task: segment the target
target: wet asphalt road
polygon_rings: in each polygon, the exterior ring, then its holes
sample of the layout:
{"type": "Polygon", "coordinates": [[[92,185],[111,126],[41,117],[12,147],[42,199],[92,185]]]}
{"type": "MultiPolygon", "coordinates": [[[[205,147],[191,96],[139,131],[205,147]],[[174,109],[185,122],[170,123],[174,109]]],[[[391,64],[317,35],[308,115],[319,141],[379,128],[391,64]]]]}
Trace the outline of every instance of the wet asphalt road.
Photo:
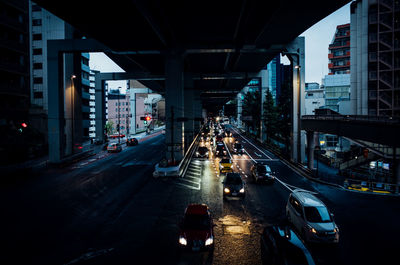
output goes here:
{"type": "MultiPolygon", "coordinates": [[[[400,235],[398,224],[400,212],[399,197],[379,196],[346,191],[313,182],[300,176],[269,153],[233,130],[235,139],[241,141],[247,153],[241,156],[229,154],[234,162],[234,171],[240,173],[247,184],[247,194],[244,200],[222,201],[222,178],[219,174],[219,159],[193,159],[184,178],[174,179],[152,178],[154,166],[160,159],[165,148],[163,134],[144,141],[137,146],[124,148],[123,152],[116,154],[101,154],[63,169],[53,169],[34,174],[18,182],[1,186],[2,215],[3,242],[7,242],[0,260],[1,264],[261,264],[259,234],[264,226],[285,221],[285,206],[290,191],[297,187],[316,192],[333,213],[340,230],[340,243],[336,246],[308,246],[318,264],[386,264],[393,258],[397,259],[397,239],[400,235]],[[188,203],[207,203],[214,217],[215,249],[213,254],[179,252],[177,244],[178,224],[188,203]],[[250,167],[256,160],[268,163],[279,179],[272,185],[254,184],[251,178],[250,167]]],[[[225,138],[225,143],[231,152],[233,139],[225,138]]]]}

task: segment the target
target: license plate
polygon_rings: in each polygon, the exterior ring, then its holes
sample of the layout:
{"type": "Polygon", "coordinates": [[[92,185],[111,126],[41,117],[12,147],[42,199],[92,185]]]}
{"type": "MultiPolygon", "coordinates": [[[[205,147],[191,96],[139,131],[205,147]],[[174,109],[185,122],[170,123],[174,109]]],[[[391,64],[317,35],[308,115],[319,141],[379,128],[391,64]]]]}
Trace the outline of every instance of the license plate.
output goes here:
{"type": "Polygon", "coordinates": [[[235,192],[232,193],[233,196],[237,196],[237,193],[235,192]]]}
{"type": "Polygon", "coordinates": [[[195,251],[199,251],[200,249],[200,247],[192,247],[192,250],[195,251]]]}

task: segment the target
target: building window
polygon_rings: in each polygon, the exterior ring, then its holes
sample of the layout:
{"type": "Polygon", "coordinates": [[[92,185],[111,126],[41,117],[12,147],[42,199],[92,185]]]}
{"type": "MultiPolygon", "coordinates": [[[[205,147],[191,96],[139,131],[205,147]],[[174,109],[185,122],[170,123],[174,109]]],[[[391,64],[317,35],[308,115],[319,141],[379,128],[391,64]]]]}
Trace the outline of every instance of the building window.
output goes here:
{"type": "Polygon", "coordinates": [[[33,83],[36,84],[42,84],[43,82],[43,78],[41,77],[34,77],[33,79],[33,83]]]}
{"type": "Polygon", "coordinates": [[[41,55],[42,53],[42,49],[40,48],[35,48],[37,49],[33,49],[33,55],[41,55]]]}
{"type": "Polygon", "coordinates": [[[42,63],[33,63],[33,69],[42,69],[43,67],[42,63]]]}
{"type": "Polygon", "coordinates": [[[36,40],[42,40],[42,34],[33,34],[33,38],[34,42],[36,40]]]}
{"type": "Polygon", "coordinates": [[[36,99],[43,98],[43,92],[41,91],[37,91],[39,92],[34,92],[34,98],[36,99]]]}
{"type": "Polygon", "coordinates": [[[40,19],[33,19],[32,21],[32,25],[35,26],[41,26],[42,24],[42,20],[40,19]]]}

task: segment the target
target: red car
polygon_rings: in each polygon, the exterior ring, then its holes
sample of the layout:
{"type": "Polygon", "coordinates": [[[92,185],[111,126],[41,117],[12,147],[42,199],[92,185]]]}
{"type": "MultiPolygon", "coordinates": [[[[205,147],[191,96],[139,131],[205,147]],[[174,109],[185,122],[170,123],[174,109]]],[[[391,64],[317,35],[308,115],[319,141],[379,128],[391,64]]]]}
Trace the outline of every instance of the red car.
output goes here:
{"type": "Polygon", "coordinates": [[[206,250],[214,250],[214,242],[213,223],[211,215],[208,206],[204,204],[190,204],[185,211],[184,217],[180,225],[179,241],[178,241],[180,246],[184,249],[195,251],[206,250]]]}

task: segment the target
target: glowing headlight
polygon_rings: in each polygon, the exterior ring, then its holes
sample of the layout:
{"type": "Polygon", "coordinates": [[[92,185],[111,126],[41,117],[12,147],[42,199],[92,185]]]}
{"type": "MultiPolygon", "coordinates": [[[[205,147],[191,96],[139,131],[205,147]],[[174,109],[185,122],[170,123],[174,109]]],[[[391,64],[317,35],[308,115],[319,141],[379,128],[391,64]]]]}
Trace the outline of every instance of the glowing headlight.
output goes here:
{"type": "Polygon", "coordinates": [[[317,233],[316,229],[311,227],[310,229],[310,233],[311,232],[315,234],[317,233]]]}
{"type": "Polygon", "coordinates": [[[233,165],[229,166],[232,168],[233,168],[233,165]]]}
{"type": "Polygon", "coordinates": [[[209,154],[209,152],[204,153],[208,156],[209,154]]]}
{"type": "Polygon", "coordinates": [[[209,245],[213,244],[213,237],[212,236],[208,238],[205,242],[205,246],[209,246],[209,245]]]}
{"type": "Polygon", "coordinates": [[[332,230],[336,233],[340,232],[339,231],[339,228],[337,227],[334,228],[336,229],[332,230]]]}
{"type": "Polygon", "coordinates": [[[182,236],[179,237],[179,242],[181,245],[185,245],[186,247],[187,243],[187,240],[182,236]]]}
{"type": "Polygon", "coordinates": [[[199,155],[199,153],[200,152],[196,151],[196,155],[199,155]]]}
{"type": "Polygon", "coordinates": [[[239,192],[242,193],[244,193],[245,192],[244,188],[241,188],[239,192]]]}
{"type": "Polygon", "coordinates": [[[230,189],[228,188],[224,188],[224,192],[226,193],[230,193],[230,189]]]}

